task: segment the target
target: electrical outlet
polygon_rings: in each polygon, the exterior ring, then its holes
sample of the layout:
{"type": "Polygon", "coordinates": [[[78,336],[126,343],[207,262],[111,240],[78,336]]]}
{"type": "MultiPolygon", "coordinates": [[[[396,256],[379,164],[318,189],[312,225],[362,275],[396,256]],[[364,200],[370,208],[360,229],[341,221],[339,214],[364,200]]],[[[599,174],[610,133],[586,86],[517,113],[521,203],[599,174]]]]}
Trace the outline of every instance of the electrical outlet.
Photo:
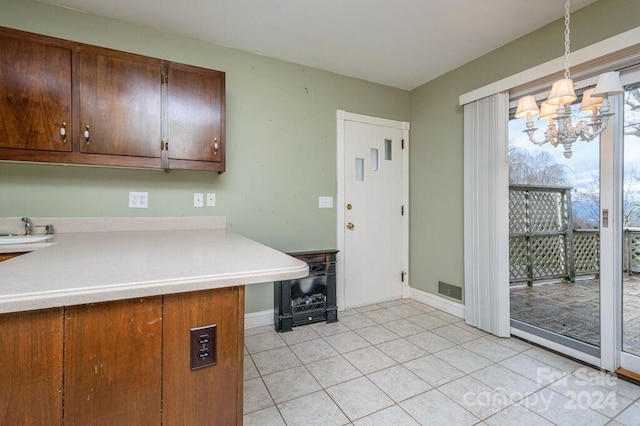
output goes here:
{"type": "Polygon", "coordinates": [[[216,324],[204,326],[190,329],[190,362],[191,370],[194,370],[209,366],[216,365],[217,361],[217,341],[216,324]]]}
{"type": "Polygon", "coordinates": [[[333,197],[329,196],[321,196],[319,197],[318,198],[318,207],[321,208],[333,208],[333,197]]]}
{"type": "Polygon", "coordinates": [[[202,208],[204,204],[203,201],[203,193],[194,193],[193,202],[193,207],[198,208],[202,208]]]}
{"type": "Polygon", "coordinates": [[[129,192],[129,196],[128,207],[131,208],[148,208],[148,192],[129,192]]]}
{"type": "Polygon", "coordinates": [[[206,196],[206,203],[207,207],[215,207],[216,205],[216,194],[214,193],[207,193],[206,196]]]}

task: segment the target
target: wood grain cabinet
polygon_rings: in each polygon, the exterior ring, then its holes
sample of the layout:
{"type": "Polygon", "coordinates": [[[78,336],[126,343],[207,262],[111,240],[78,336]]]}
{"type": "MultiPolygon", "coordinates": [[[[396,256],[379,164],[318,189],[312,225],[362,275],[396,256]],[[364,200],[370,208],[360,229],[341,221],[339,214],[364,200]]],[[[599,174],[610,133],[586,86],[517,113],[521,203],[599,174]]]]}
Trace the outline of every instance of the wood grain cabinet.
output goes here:
{"type": "Polygon", "coordinates": [[[0,425],[62,425],[63,375],[63,308],[52,309],[14,313],[0,315],[0,425]]]}
{"type": "Polygon", "coordinates": [[[213,170],[224,166],[225,104],[225,76],[223,72],[173,63],[169,63],[168,68],[167,81],[168,103],[167,156],[170,169],[192,169],[213,170]]]}
{"type": "Polygon", "coordinates": [[[98,48],[83,48],[77,54],[77,86],[79,120],[76,126],[80,152],[85,153],[124,156],[161,158],[161,139],[162,97],[161,89],[162,61],[98,48]]]}
{"type": "Polygon", "coordinates": [[[0,154],[0,160],[44,162],[124,167],[225,171],[225,76],[223,72],[33,34],[0,27],[0,154]]]}
{"type": "Polygon", "coordinates": [[[74,306],[61,308],[0,315],[0,425],[241,425],[243,416],[243,376],[244,286],[74,306]],[[190,328],[216,324],[215,352],[216,365],[194,370],[190,369],[190,328]]]}
{"type": "Polygon", "coordinates": [[[45,43],[27,38],[14,37],[0,32],[0,148],[70,152],[72,148],[68,132],[71,121],[71,110],[72,90],[71,86],[72,64],[72,50],[68,48],[45,43]]]}

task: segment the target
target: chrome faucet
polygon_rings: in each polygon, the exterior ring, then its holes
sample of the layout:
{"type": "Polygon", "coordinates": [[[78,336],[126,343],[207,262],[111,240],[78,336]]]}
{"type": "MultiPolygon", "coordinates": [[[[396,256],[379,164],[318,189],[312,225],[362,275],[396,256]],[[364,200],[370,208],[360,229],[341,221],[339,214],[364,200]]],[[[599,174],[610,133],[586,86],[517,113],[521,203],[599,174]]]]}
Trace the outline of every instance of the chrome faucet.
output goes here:
{"type": "Polygon", "coordinates": [[[45,225],[36,225],[33,227],[38,228],[45,228],[45,234],[47,235],[51,235],[55,232],[54,231],[53,225],[49,224],[45,225]]]}
{"type": "Polygon", "coordinates": [[[25,235],[31,235],[33,226],[31,219],[27,217],[24,217],[20,220],[25,223],[25,235]]]}

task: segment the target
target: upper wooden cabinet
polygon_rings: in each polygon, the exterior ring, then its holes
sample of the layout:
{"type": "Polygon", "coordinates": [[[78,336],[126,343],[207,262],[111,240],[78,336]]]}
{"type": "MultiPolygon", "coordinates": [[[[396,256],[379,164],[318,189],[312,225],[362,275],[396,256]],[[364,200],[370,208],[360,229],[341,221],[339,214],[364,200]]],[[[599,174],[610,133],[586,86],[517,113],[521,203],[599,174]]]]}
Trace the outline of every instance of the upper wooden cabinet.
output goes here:
{"type": "Polygon", "coordinates": [[[71,151],[72,147],[68,133],[71,123],[71,104],[72,94],[71,81],[72,51],[68,48],[51,45],[28,39],[10,37],[0,33],[0,147],[30,150],[63,151],[71,151]]]}
{"type": "Polygon", "coordinates": [[[162,125],[162,93],[161,88],[162,64],[160,60],[131,55],[95,48],[83,49],[78,52],[77,58],[78,126],[77,135],[80,141],[79,147],[81,152],[124,156],[147,157],[161,157],[162,125]]]}
{"type": "Polygon", "coordinates": [[[168,67],[168,136],[167,134],[169,168],[208,168],[208,162],[224,163],[224,124],[225,120],[224,111],[220,106],[225,104],[225,74],[221,72],[174,63],[170,63],[168,67]]]}
{"type": "Polygon", "coordinates": [[[225,168],[225,74],[221,72],[8,29],[0,27],[0,152],[0,160],[45,162],[125,167],[206,170],[223,172],[225,168]]]}

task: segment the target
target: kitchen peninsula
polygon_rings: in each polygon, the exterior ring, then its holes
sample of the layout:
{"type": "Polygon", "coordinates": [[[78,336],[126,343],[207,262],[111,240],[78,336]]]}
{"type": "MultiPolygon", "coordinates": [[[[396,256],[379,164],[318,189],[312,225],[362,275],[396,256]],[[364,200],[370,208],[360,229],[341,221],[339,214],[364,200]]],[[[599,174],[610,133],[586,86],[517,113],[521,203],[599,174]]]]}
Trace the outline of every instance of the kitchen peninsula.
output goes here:
{"type": "MultiPolygon", "coordinates": [[[[227,231],[224,218],[116,218],[112,219],[51,219],[57,232],[52,239],[34,246],[34,251],[0,263],[0,424],[166,424],[242,424],[243,329],[244,325],[244,285],[303,277],[309,272],[305,263],[258,243],[227,231]],[[215,325],[214,333],[201,336],[194,348],[192,329],[215,325]],[[213,361],[213,365],[192,370],[194,351],[196,360],[199,354],[213,361]]],[[[28,251],[30,244],[17,247],[0,246],[0,251],[28,251]]]]}

